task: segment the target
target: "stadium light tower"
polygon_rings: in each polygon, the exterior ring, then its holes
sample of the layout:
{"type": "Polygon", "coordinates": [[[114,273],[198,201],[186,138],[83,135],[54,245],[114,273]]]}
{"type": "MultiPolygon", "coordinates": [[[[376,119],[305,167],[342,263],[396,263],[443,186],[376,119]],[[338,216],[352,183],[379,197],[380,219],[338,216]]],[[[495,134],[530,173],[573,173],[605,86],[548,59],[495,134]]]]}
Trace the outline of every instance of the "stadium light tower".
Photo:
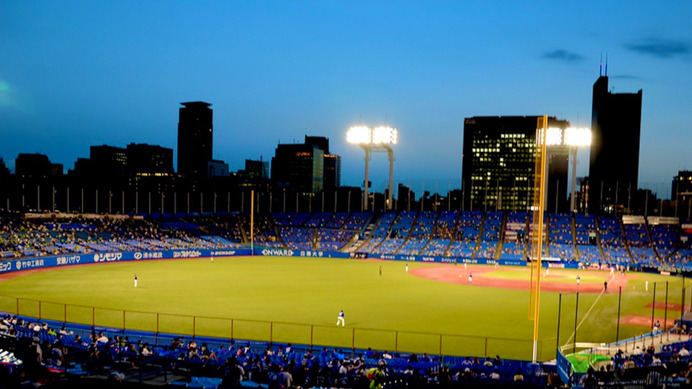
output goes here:
{"type": "Polygon", "coordinates": [[[348,129],[347,134],[347,143],[356,144],[365,150],[365,180],[364,184],[365,194],[365,211],[368,207],[369,191],[368,185],[369,179],[369,163],[371,151],[388,151],[390,169],[389,170],[389,191],[387,203],[385,209],[391,211],[393,203],[392,199],[393,183],[393,150],[390,145],[396,144],[398,140],[398,129],[386,126],[380,126],[372,128],[365,126],[353,126],[348,129]]]}

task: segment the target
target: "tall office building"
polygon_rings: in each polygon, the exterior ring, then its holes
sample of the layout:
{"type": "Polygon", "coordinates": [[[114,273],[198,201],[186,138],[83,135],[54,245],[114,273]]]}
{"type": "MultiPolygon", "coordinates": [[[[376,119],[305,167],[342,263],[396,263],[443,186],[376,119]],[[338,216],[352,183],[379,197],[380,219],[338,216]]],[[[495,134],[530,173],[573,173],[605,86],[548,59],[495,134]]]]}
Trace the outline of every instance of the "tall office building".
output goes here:
{"type": "Polygon", "coordinates": [[[279,144],[276,149],[271,165],[271,180],[275,188],[289,188],[298,192],[309,193],[319,192],[323,189],[324,177],[323,173],[324,163],[324,154],[323,150],[312,144],[279,144]]]}
{"type": "MultiPolygon", "coordinates": [[[[465,210],[513,210],[524,211],[529,210],[533,203],[533,195],[535,164],[535,150],[536,132],[538,116],[497,116],[493,117],[475,117],[465,118],[464,124],[462,169],[463,206],[465,210]]],[[[566,152],[549,151],[550,164],[548,169],[547,202],[546,209],[564,211],[568,208],[566,200],[568,167],[566,152]]],[[[548,127],[566,128],[569,124],[567,121],[549,118],[548,127]]]]}
{"type": "Polygon", "coordinates": [[[638,188],[638,174],[641,126],[642,89],[635,93],[612,93],[608,91],[608,78],[606,71],[606,76],[600,75],[593,87],[592,118],[592,142],[590,152],[589,181],[589,213],[616,213],[618,207],[627,207],[628,199],[638,188]]]}
{"type": "Polygon", "coordinates": [[[332,190],[340,187],[341,185],[340,179],[341,173],[341,156],[333,154],[324,154],[323,159],[323,171],[324,177],[323,182],[323,186],[325,190],[332,190]]]}
{"type": "Polygon", "coordinates": [[[156,145],[130,143],[126,148],[104,145],[90,147],[90,159],[80,158],[76,161],[73,174],[93,179],[106,181],[138,175],[150,175],[169,176],[173,174],[173,150],[156,145]]]}
{"type": "Polygon", "coordinates": [[[679,171],[677,176],[673,179],[671,191],[671,199],[675,204],[677,211],[678,209],[677,215],[685,216],[689,219],[692,215],[692,171],[679,171]]]}
{"type": "Polygon", "coordinates": [[[258,160],[260,161],[245,159],[245,168],[244,173],[248,179],[252,180],[257,181],[265,180],[269,178],[269,161],[258,160]]]}
{"type": "Polygon", "coordinates": [[[40,178],[63,176],[63,165],[59,164],[51,163],[47,155],[37,153],[33,154],[20,153],[15,160],[15,174],[20,177],[25,177],[37,179],[40,178]]]}
{"type": "Polygon", "coordinates": [[[199,179],[205,179],[207,175],[208,162],[212,161],[213,137],[213,110],[210,108],[211,104],[204,102],[185,102],[179,110],[178,141],[178,162],[177,169],[178,173],[187,177],[199,179]]]}
{"type": "Polygon", "coordinates": [[[0,157],[0,177],[6,177],[10,176],[10,171],[8,167],[6,165],[3,158],[0,157]]]}
{"type": "Polygon", "coordinates": [[[103,177],[119,178],[127,176],[128,164],[128,157],[126,149],[118,147],[105,145],[99,146],[90,146],[90,165],[92,169],[91,175],[103,177]]]}
{"type": "Polygon", "coordinates": [[[334,154],[330,154],[329,149],[329,141],[328,137],[310,136],[305,135],[305,144],[310,144],[315,146],[323,151],[323,189],[328,190],[332,190],[341,186],[340,178],[341,172],[341,156],[334,154]]]}
{"type": "Polygon", "coordinates": [[[173,150],[169,148],[165,148],[157,145],[141,144],[129,143],[126,148],[128,169],[132,174],[142,173],[157,174],[173,174],[173,150]]]}

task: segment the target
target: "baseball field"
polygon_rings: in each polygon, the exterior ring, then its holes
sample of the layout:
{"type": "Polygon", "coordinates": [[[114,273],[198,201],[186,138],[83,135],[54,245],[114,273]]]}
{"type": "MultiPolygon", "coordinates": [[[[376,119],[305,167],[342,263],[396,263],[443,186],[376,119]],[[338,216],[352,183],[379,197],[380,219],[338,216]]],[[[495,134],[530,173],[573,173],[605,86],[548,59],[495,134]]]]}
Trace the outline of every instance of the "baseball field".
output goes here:
{"type": "MultiPolygon", "coordinates": [[[[531,359],[534,322],[529,319],[529,268],[408,262],[393,261],[284,257],[228,257],[211,259],[140,261],[77,266],[6,274],[0,277],[0,310],[45,319],[166,333],[298,343],[347,349],[372,347],[380,350],[466,356],[499,355],[504,358],[531,359]],[[336,327],[337,315],[343,308],[346,326],[336,327]],[[135,274],[139,285],[133,286],[135,274]]],[[[640,273],[612,274],[606,271],[565,270],[553,268],[542,279],[538,348],[539,360],[549,360],[555,357],[557,342],[563,345],[574,341],[575,327],[577,342],[611,342],[651,331],[652,318],[669,327],[681,313],[683,278],[640,273]]],[[[685,305],[689,308],[692,297],[688,291],[685,305]]]]}

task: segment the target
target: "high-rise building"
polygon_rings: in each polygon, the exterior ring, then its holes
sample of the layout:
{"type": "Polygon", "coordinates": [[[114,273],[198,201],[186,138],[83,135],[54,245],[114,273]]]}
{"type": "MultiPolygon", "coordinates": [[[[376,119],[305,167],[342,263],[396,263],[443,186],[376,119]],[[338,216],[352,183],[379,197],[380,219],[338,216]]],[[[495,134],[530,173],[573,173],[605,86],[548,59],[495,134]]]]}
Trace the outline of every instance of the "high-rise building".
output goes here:
{"type": "Polygon", "coordinates": [[[63,176],[63,165],[51,163],[47,155],[37,153],[33,154],[20,153],[15,161],[15,172],[16,176],[23,177],[34,178],[36,179],[41,178],[63,176]]]}
{"type": "Polygon", "coordinates": [[[291,188],[296,191],[313,193],[323,190],[334,190],[340,187],[341,163],[341,156],[329,153],[329,139],[325,137],[309,136],[305,135],[305,144],[279,144],[272,159],[271,170],[271,181],[277,187],[291,188]]]}
{"type": "Polygon", "coordinates": [[[271,165],[271,180],[276,188],[290,188],[298,192],[311,193],[319,192],[323,189],[324,181],[324,154],[323,150],[312,144],[279,144],[276,149],[271,165]]]}
{"type": "Polygon", "coordinates": [[[673,178],[671,194],[671,200],[675,203],[678,210],[679,210],[678,215],[685,215],[689,219],[691,214],[690,210],[692,209],[692,171],[679,171],[677,176],[673,178]]]}
{"type": "Polygon", "coordinates": [[[253,180],[258,181],[265,180],[269,178],[269,161],[258,160],[260,161],[245,159],[245,168],[244,173],[249,180],[253,180]]]}
{"type": "Polygon", "coordinates": [[[130,143],[126,148],[104,145],[90,147],[90,158],[80,158],[76,161],[74,170],[71,174],[98,180],[112,181],[121,178],[139,175],[147,176],[154,175],[173,175],[173,150],[156,145],[130,143]]]}
{"type": "Polygon", "coordinates": [[[692,195],[692,171],[679,171],[677,176],[673,179],[672,183],[671,192],[671,199],[675,200],[677,196],[681,195],[685,195],[689,196],[692,195]]]}
{"type": "Polygon", "coordinates": [[[116,178],[126,177],[128,170],[128,155],[126,149],[118,147],[105,145],[99,146],[90,146],[90,158],[89,165],[91,169],[90,175],[94,176],[116,178]]]}
{"type": "Polygon", "coordinates": [[[210,108],[211,104],[204,102],[185,102],[179,110],[178,141],[178,162],[177,169],[178,173],[187,177],[198,179],[205,179],[207,175],[208,162],[212,161],[213,141],[213,110],[210,108]]]}
{"type": "Polygon", "coordinates": [[[219,160],[212,160],[208,162],[206,178],[225,178],[229,177],[229,165],[223,161],[219,160]]]}
{"type": "Polygon", "coordinates": [[[323,189],[328,190],[332,190],[341,186],[340,178],[341,174],[341,156],[334,154],[330,154],[329,149],[329,141],[328,137],[310,136],[305,135],[305,144],[310,144],[315,146],[323,151],[324,158],[323,161],[323,189]]]}
{"type": "Polygon", "coordinates": [[[330,153],[329,152],[329,139],[326,137],[315,136],[311,136],[305,135],[305,144],[310,144],[315,146],[321,149],[325,155],[330,153]]]}
{"type": "Polygon", "coordinates": [[[323,171],[324,177],[323,182],[323,186],[325,190],[331,190],[337,188],[341,186],[340,178],[341,174],[341,156],[333,154],[324,154],[323,159],[323,171]]]}
{"type": "Polygon", "coordinates": [[[635,93],[613,93],[608,90],[608,77],[606,72],[606,76],[600,75],[593,87],[592,118],[592,142],[590,152],[589,179],[589,213],[616,213],[618,207],[625,207],[628,202],[628,197],[638,189],[638,174],[641,126],[642,89],[635,93]]]}
{"type": "Polygon", "coordinates": [[[157,145],[141,144],[129,143],[126,148],[128,169],[133,174],[141,173],[166,174],[173,174],[173,150],[169,148],[165,148],[157,145]]]}
{"type": "Polygon", "coordinates": [[[7,177],[10,175],[10,171],[8,167],[6,165],[4,159],[0,157],[0,177],[7,177]]]}
{"type": "MultiPolygon", "coordinates": [[[[467,117],[464,122],[462,169],[463,206],[465,210],[529,210],[533,203],[535,163],[535,147],[538,116],[496,116],[492,117],[467,117]]],[[[549,160],[546,209],[564,211],[568,208],[566,200],[568,181],[568,171],[567,154],[549,151],[549,160]]],[[[567,121],[549,118],[548,127],[566,128],[569,124],[567,121]]]]}

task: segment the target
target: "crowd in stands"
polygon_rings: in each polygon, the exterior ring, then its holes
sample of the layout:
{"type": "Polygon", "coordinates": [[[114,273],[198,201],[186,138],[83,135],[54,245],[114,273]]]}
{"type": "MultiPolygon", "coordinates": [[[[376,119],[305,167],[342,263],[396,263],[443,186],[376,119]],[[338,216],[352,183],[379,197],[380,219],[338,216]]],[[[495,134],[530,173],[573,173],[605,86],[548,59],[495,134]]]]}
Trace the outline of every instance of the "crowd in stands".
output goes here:
{"type": "Polygon", "coordinates": [[[318,230],[316,249],[327,251],[338,251],[342,248],[356,235],[355,231],[336,229],[325,229],[327,228],[318,230]]]}
{"type": "MultiPolygon", "coordinates": [[[[256,246],[288,249],[354,252],[375,255],[410,255],[495,260],[505,259],[522,260],[530,255],[530,243],[533,232],[532,213],[524,212],[443,211],[437,212],[391,211],[375,214],[367,212],[267,213],[255,215],[251,232],[249,214],[238,213],[211,215],[160,215],[144,217],[131,217],[64,215],[60,217],[0,217],[0,259],[28,258],[73,253],[185,249],[197,248],[220,249],[247,246],[252,242],[256,246]]],[[[669,271],[692,270],[692,230],[682,227],[691,223],[683,218],[663,223],[658,220],[651,222],[642,216],[626,218],[562,213],[546,213],[544,220],[544,240],[543,255],[587,265],[645,267],[669,271]]]]}
{"type": "Polygon", "coordinates": [[[195,381],[207,383],[207,387],[231,388],[244,386],[286,388],[332,387],[345,388],[430,387],[506,386],[511,384],[517,387],[545,387],[550,374],[555,375],[555,366],[495,358],[429,356],[425,354],[406,353],[402,354],[376,350],[350,350],[302,345],[226,340],[215,338],[199,339],[139,332],[128,334],[118,330],[103,328],[96,329],[81,325],[63,326],[58,330],[47,323],[32,322],[28,319],[5,315],[0,321],[0,351],[0,355],[12,353],[14,365],[0,363],[0,387],[19,387],[22,383],[28,386],[63,381],[78,383],[80,377],[97,376],[110,381],[137,381],[143,371],[167,371],[173,376],[183,374],[182,383],[195,381]]]}
{"type": "Polygon", "coordinates": [[[686,340],[670,344],[662,345],[657,352],[653,344],[633,352],[626,352],[619,348],[608,362],[596,364],[599,367],[590,367],[587,373],[580,378],[580,382],[574,382],[585,387],[648,387],[652,388],[667,387],[689,387],[692,380],[692,358],[690,352],[692,348],[692,340],[686,340]]]}
{"type": "Polygon", "coordinates": [[[561,258],[572,261],[575,259],[574,242],[572,231],[572,219],[570,214],[559,213],[549,215],[549,227],[548,232],[550,248],[549,249],[549,256],[554,257],[561,258]]]}
{"type": "Polygon", "coordinates": [[[153,250],[163,250],[197,248],[224,248],[236,245],[225,239],[218,239],[218,235],[209,235],[197,225],[149,220],[141,218],[107,218],[83,219],[77,216],[62,220],[18,218],[1,218],[0,241],[0,250],[3,258],[20,258],[77,253],[153,250]]]}

